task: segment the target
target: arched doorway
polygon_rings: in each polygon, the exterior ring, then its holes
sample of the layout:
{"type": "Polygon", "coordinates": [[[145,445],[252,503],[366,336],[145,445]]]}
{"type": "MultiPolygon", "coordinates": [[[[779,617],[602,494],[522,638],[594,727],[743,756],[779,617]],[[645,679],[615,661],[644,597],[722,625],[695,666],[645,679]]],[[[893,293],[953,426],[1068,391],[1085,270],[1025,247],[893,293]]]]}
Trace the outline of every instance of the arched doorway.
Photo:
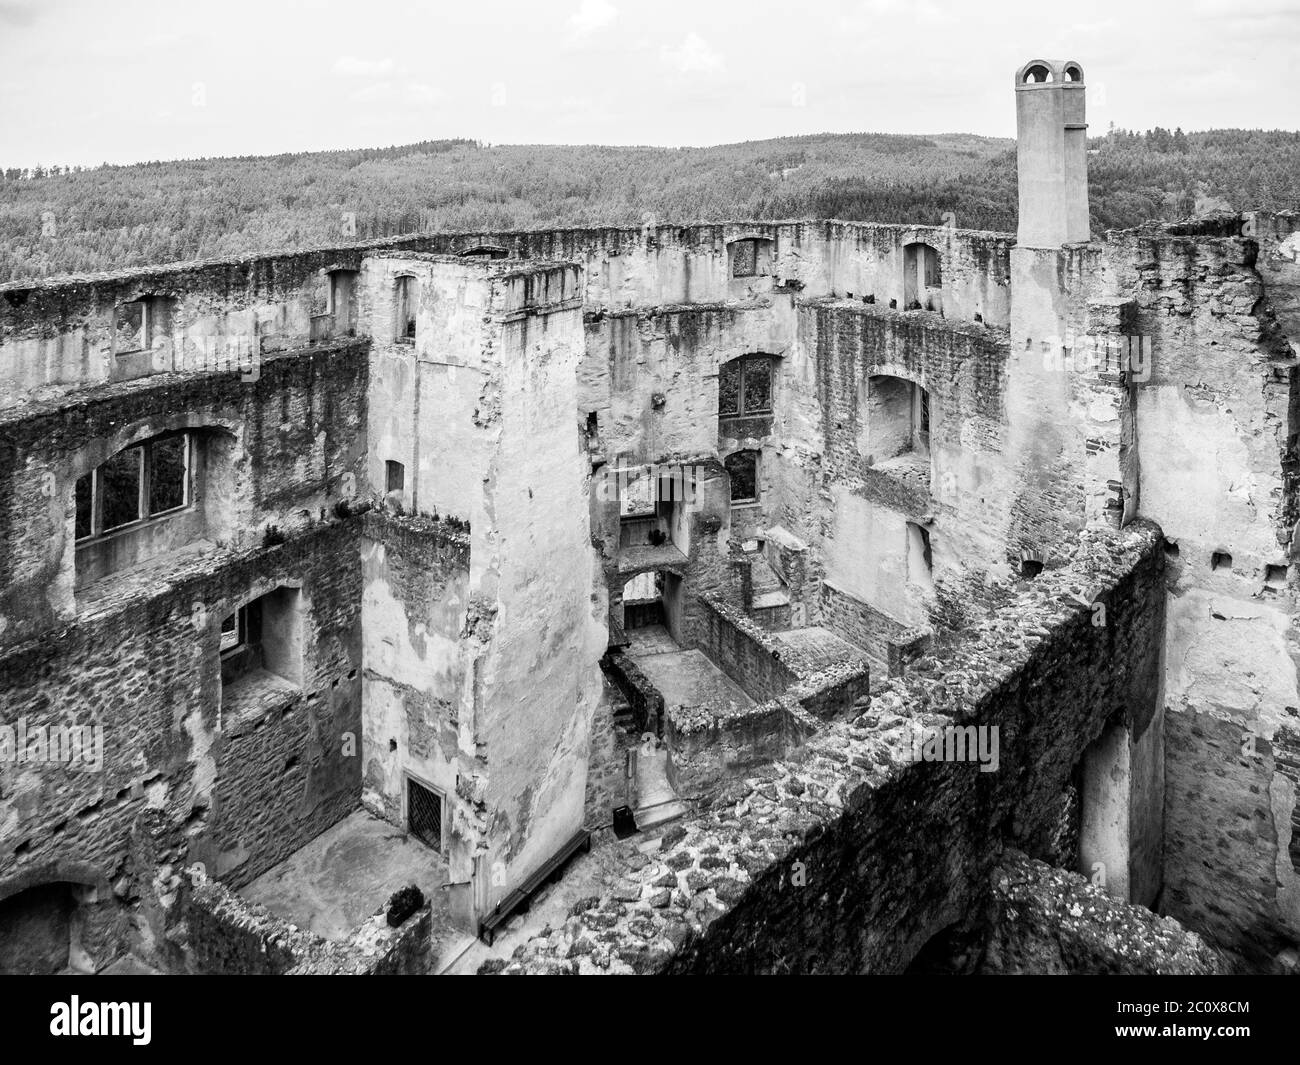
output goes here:
{"type": "Polygon", "coordinates": [[[0,900],[0,975],[52,975],[74,971],[93,971],[93,964],[81,945],[84,920],[83,904],[95,889],[65,881],[55,881],[33,885],[0,900]]]}

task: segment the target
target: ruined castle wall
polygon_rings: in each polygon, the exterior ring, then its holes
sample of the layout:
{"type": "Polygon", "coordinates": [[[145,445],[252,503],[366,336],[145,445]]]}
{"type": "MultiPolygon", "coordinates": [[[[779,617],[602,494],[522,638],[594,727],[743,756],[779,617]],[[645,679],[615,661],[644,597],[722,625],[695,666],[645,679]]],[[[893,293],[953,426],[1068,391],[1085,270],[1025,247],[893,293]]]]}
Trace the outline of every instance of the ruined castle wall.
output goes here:
{"type": "Polygon", "coordinates": [[[357,540],[353,523],[335,522],[294,537],[286,544],[177,565],[161,587],[124,593],[80,617],[76,625],[8,649],[0,658],[4,725],[73,724],[102,727],[103,760],[97,771],[77,771],[73,766],[3,763],[0,773],[6,818],[0,828],[0,883],[39,871],[84,866],[108,884],[123,907],[170,888],[164,880],[154,884],[155,869],[134,864],[133,834],[143,831],[153,839],[150,848],[175,874],[197,862],[237,887],[357,807],[360,788],[359,758],[346,756],[344,736],[360,734],[357,540]],[[275,689],[264,702],[237,717],[222,703],[216,625],[224,607],[263,587],[300,583],[304,651],[302,683],[291,691],[275,689]]]}
{"type": "Polygon", "coordinates": [[[243,547],[260,542],[270,526],[289,531],[318,521],[355,485],[364,439],[365,347],[356,341],[321,347],[312,353],[272,358],[262,365],[256,381],[243,381],[238,373],[169,375],[109,387],[90,394],[74,409],[52,402],[34,403],[0,421],[0,574],[0,643],[25,639],[75,615],[77,598],[92,597],[98,584],[78,589],[74,490],[77,479],[127,446],[162,432],[187,428],[199,433],[204,476],[195,487],[194,509],[112,534],[103,540],[122,541],[157,535],[159,528],[185,521],[184,532],[160,546],[243,547]]]}
{"type": "Polygon", "coordinates": [[[1272,317],[1272,293],[1256,269],[1257,243],[1245,238],[1186,237],[1139,231],[1112,238],[1106,247],[1107,279],[1137,298],[1139,331],[1151,339],[1151,378],[1135,389],[1141,513],[1159,522],[1170,544],[1165,740],[1167,747],[1163,909],[1214,938],[1249,968],[1267,968],[1289,937],[1300,936],[1300,874],[1292,857],[1297,796],[1286,741],[1299,725],[1300,689],[1296,678],[1292,557],[1295,358],[1272,317]]]}
{"type": "Polygon", "coordinates": [[[610,873],[617,881],[595,906],[586,900],[565,924],[529,942],[505,971],[639,971],[715,973],[901,972],[930,938],[980,908],[998,855],[989,835],[1004,832],[1032,857],[1051,848],[1071,767],[1108,721],[1148,712],[1158,693],[1164,610],[1162,559],[1156,530],[1140,523],[1114,539],[1085,544],[1067,568],[1046,572],[956,648],[944,674],[892,679],[857,721],[834,723],[808,741],[801,758],[782,762],[724,791],[711,808],[666,833],[650,864],[634,870],[630,859],[610,873]],[[999,766],[992,773],[968,762],[912,762],[903,758],[913,726],[954,720],[1000,727],[999,766]],[[1095,589],[1108,609],[1106,626],[1095,626],[1086,610],[1068,605],[1066,590],[1080,581],[1095,589]]]}
{"type": "Polygon", "coordinates": [[[907,520],[929,527],[935,582],[968,568],[994,569],[1004,558],[999,515],[1012,476],[1002,449],[1006,431],[1004,406],[1006,338],[1003,332],[978,326],[958,327],[927,314],[894,312],[840,302],[810,302],[800,307],[800,346],[809,364],[820,411],[822,507],[830,504],[828,517],[817,517],[814,509],[790,529],[823,550],[827,579],[840,590],[911,625],[924,623],[928,615],[908,548],[907,520]],[[911,471],[871,462],[868,416],[868,381],[874,374],[902,378],[925,388],[930,394],[930,461],[911,471]]]}
{"type": "Polygon", "coordinates": [[[33,284],[16,283],[0,286],[0,395],[12,400],[25,391],[50,386],[78,387],[176,370],[222,369],[234,364],[246,365],[254,355],[297,346],[311,338],[311,317],[327,312],[329,269],[360,269],[362,250],[355,248],[157,267],[84,278],[54,279],[33,284]],[[121,304],[152,296],[170,301],[153,332],[154,349],[142,352],[127,352],[128,341],[116,335],[116,310],[121,304]]]}
{"type": "Polygon", "coordinates": [[[151,840],[145,850],[174,865],[197,862],[232,883],[244,883],[356,807],[360,789],[359,759],[344,755],[344,734],[360,734],[359,567],[355,529],[333,511],[359,467],[365,430],[365,345],[353,342],[268,359],[251,382],[234,372],[212,375],[174,374],[94,389],[75,408],[35,402],[0,426],[6,460],[0,467],[0,591],[3,725],[71,723],[103,728],[104,764],[100,771],[5,763],[0,772],[6,815],[0,831],[0,881],[77,861],[96,870],[129,905],[168,889],[130,857],[139,832],[151,840]],[[110,572],[74,591],[74,486],[77,477],[139,438],[179,428],[211,431],[207,474],[190,509],[205,518],[194,541],[178,540],[153,559],[110,572]],[[299,653],[291,681],[260,681],[222,691],[219,660],[219,623],[240,605],[283,586],[295,604],[286,645],[299,653]],[[273,525],[283,543],[263,539],[273,525]]]}
{"type": "Polygon", "coordinates": [[[488,867],[505,866],[505,876],[482,886],[492,906],[568,841],[582,826],[591,717],[602,686],[598,662],[606,647],[607,601],[596,584],[597,560],[589,542],[586,455],[580,447],[576,371],[583,352],[582,310],[574,295],[579,274],[574,267],[556,267],[548,278],[533,272],[495,280],[492,307],[498,322],[491,373],[494,405],[479,416],[491,420],[497,443],[490,461],[477,480],[485,522],[475,521],[472,533],[476,593],[492,595],[496,612],[482,621],[484,652],[473,677],[477,743],[488,768],[484,795],[491,832],[484,858],[488,867]]]}
{"type": "Polygon", "coordinates": [[[676,307],[653,311],[588,315],[586,323],[586,353],[580,369],[579,414],[597,413],[600,452],[612,462],[620,455],[637,464],[692,458],[716,452],[719,444],[717,376],[719,365],[744,354],[761,353],[785,356],[792,343],[788,296],[764,304],[745,306],[676,307]]]}
{"type": "Polygon", "coordinates": [[[467,864],[480,827],[453,802],[459,773],[469,778],[475,769],[473,757],[460,751],[459,725],[468,710],[464,675],[468,664],[459,642],[469,609],[469,545],[466,537],[428,519],[393,516],[377,511],[367,514],[361,557],[363,580],[364,661],[363,684],[365,712],[361,745],[364,762],[364,799],[367,807],[394,824],[405,826],[406,774],[444,795],[444,844],[467,864]]]}
{"type": "Polygon", "coordinates": [[[377,493],[386,491],[386,461],[403,463],[405,486],[399,499],[406,510],[471,520],[480,516],[476,478],[456,475],[455,469],[476,470],[486,465],[492,444],[487,417],[475,417],[475,411],[492,403],[483,391],[490,379],[491,333],[484,321],[490,294],[486,263],[436,261],[393,254],[376,256],[366,260],[359,301],[361,326],[372,336],[369,406],[374,413],[369,445],[368,482],[377,493]],[[418,290],[415,339],[398,338],[396,299],[398,277],[413,277],[418,290]]]}
{"type": "Polygon", "coordinates": [[[807,296],[871,296],[885,308],[892,298],[904,307],[904,246],[917,241],[931,245],[940,259],[942,309],[949,318],[970,322],[979,314],[989,325],[1006,326],[1010,307],[1008,249],[1013,242],[1009,235],[955,229],[944,226],[914,226],[832,221],[706,223],[621,229],[605,228],[431,235],[429,248],[452,253],[490,244],[522,258],[580,262],[585,272],[587,309],[649,308],[687,303],[740,302],[769,295],[790,284],[807,296]],[[757,237],[764,243],[755,277],[732,277],[730,250],[736,240],[757,237]]]}
{"type": "Polygon", "coordinates": [[[1010,849],[994,874],[992,934],[978,970],[980,974],[1157,975],[1211,975],[1221,972],[1221,960],[1201,938],[1167,917],[1161,918],[1146,909],[1119,902],[1081,876],[1033,860],[1010,849]]]}

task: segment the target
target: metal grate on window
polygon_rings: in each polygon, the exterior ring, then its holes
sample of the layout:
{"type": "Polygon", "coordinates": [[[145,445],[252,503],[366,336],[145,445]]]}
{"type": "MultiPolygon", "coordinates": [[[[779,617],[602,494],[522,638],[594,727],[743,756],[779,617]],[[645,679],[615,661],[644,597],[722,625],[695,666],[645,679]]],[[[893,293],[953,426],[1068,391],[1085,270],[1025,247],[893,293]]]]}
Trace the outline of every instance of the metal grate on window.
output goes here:
{"type": "Polygon", "coordinates": [[[408,779],[408,826],[411,833],[422,842],[436,850],[441,852],[442,804],[440,796],[426,787],[413,780],[408,779]]]}

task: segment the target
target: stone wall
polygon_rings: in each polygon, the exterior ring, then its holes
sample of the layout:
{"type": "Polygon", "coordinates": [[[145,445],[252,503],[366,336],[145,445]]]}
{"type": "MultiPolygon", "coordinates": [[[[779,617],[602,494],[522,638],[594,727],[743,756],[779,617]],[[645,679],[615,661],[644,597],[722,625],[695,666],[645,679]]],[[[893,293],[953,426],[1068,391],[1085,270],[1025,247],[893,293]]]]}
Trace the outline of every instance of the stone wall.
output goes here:
{"type": "Polygon", "coordinates": [[[991,935],[978,971],[983,974],[1086,975],[1214,975],[1224,971],[1219,957],[1196,933],[1188,931],[1170,917],[1160,917],[1145,908],[1119,903],[1082,876],[1051,867],[1011,849],[993,875],[991,935]]]}
{"type": "Polygon", "coordinates": [[[1283,329],[1295,299],[1294,282],[1277,263],[1284,261],[1284,233],[1244,234],[1240,219],[1198,232],[1152,226],[1107,238],[1105,264],[1116,291],[1134,294],[1137,329],[1150,343],[1149,377],[1134,389],[1140,513],[1159,522],[1167,539],[1169,608],[1165,690],[1166,784],[1163,909],[1221,945],[1239,968],[1266,971],[1300,940],[1300,875],[1290,857],[1297,791],[1285,771],[1284,736],[1296,726],[1300,695],[1296,672],[1295,569],[1297,386],[1296,354],[1283,329]]]}
{"type": "Polygon", "coordinates": [[[354,493],[365,431],[364,343],[348,341],[266,359],[254,381],[238,373],[170,373],[86,390],[75,407],[37,400],[0,418],[0,656],[0,724],[9,728],[56,724],[101,730],[102,762],[94,768],[4,760],[0,767],[0,885],[48,876],[56,881],[71,864],[86,871],[74,882],[112,885],[100,893],[134,922],[92,959],[102,966],[136,939],[136,947],[162,965],[177,870],[199,863],[213,876],[245,883],[358,806],[361,764],[354,745],[361,731],[358,521],[337,505],[354,493]],[[73,485],[79,476],[135,441],[177,428],[208,433],[204,473],[188,511],[202,518],[196,535],[149,560],[77,585],[73,485]],[[244,603],[280,589],[294,600],[291,644],[301,649],[290,681],[258,678],[226,691],[221,683],[220,622],[244,603]]]}
{"type": "Polygon", "coordinates": [[[929,648],[932,636],[926,628],[905,626],[890,616],[840,589],[831,580],[821,582],[820,623],[843,635],[864,649],[875,659],[886,664],[890,677],[905,672],[908,663],[923,655],[929,648]]]}
{"type": "Polygon", "coordinates": [[[396,928],[389,927],[382,908],[343,942],[333,942],[289,923],[256,904],[251,903],[215,882],[200,881],[187,891],[185,947],[190,970],[201,975],[421,975],[427,973],[430,960],[431,910],[428,903],[396,928]]]}
{"type": "Polygon", "coordinates": [[[942,676],[892,679],[861,718],[831,724],[807,742],[800,758],[777,763],[725,789],[707,812],[667,831],[650,864],[624,863],[604,896],[584,901],[565,924],[523,946],[505,972],[609,971],[722,973],[901,972],[929,939],[981,903],[997,858],[991,842],[1003,833],[1032,854],[1050,847],[1071,768],[1108,719],[1146,713],[1155,705],[1163,628],[1162,559],[1156,530],[1139,524],[1115,539],[1085,539],[1067,568],[1045,574],[956,651],[942,676]],[[913,725],[955,720],[1000,727],[1002,756],[996,773],[962,762],[913,762],[904,754],[913,725]],[[1087,611],[1066,604],[1062,592],[1081,580],[1094,588],[1108,610],[1106,626],[1094,626],[1087,611]]]}
{"type": "Polygon", "coordinates": [[[696,630],[696,645],[755,701],[761,703],[776,698],[787,690],[798,674],[780,659],[783,645],[738,611],[707,595],[698,596],[701,609],[701,621],[696,630]]]}

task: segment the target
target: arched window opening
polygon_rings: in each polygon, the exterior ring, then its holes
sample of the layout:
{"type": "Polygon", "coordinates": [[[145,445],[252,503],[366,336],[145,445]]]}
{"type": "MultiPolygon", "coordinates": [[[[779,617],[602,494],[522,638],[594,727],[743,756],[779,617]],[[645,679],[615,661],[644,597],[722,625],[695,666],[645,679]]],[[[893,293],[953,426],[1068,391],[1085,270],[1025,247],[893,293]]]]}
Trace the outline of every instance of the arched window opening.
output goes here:
{"type": "Polygon", "coordinates": [[[172,430],[129,445],[78,478],[73,488],[72,519],[75,542],[75,587],[79,593],[88,584],[161,555],[199,542],[226,543],[238,536],[241,528],[235,492],[235,437],[221,429],[195,428],[172,430]]]}
{"type": "Polygon", "coordinates": [[[187,432],[159,436],[124,450],[76,481],[76,536],[78,541],[91,539],[183,509],[191,504],[194,437],[187,432]]]}
{"type": "Polygon", "coordinates": [[[1037,83],[1049,83],[1053,81],[1053,76],[1049,68],[1041,64],[1035,64],[1026,70],[1022,79],[1024,84],[1037,83]]]}
{"type": "Polygon", "coordinates": [[[508,257],[508,249],[495,245],[478,245],[460,252],[460,257],[468,260],[485,261],[492,261],[508,257]]]}

